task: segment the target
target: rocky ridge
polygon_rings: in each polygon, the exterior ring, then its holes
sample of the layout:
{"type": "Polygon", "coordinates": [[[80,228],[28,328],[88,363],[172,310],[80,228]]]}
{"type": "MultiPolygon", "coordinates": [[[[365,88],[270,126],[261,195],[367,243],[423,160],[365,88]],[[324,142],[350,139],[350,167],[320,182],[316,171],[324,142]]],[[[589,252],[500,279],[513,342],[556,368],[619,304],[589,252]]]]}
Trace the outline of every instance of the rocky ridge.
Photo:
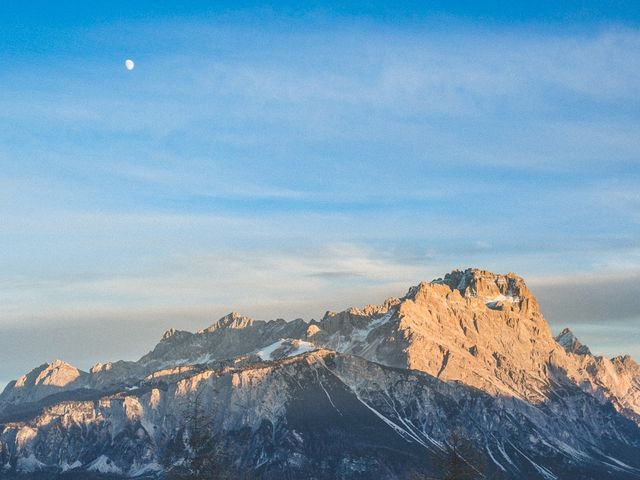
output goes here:
{"type": "Polygon", "coordinates": [[[564,328],[555,338],[558,343],[565,348],[566,352],[582,355],[591,355],[591,352],[587,346],[582,344],[573,333],[569,328],[564,328]]]}
{"type": "Polygon", "coordinates": [[[156,347],[137,362],[99,363],[86,374],[61,361],[42,366],[7,386],[0,396],[0,452],[6,452],[4,471],[22,475],[37,471],[84,470],[128,476],[161,474],[181,459],[179,448],[168,464],[165,456],[177,437],[188,399],[203,391],[224,446],[239,458],[233,467],[258,473],[262,478],[276,478],[284,472],[317,472],[317,478],[406,477],[409,468],[431,472],[436,466],[429,458],[441,454],[449,431],[461,428],[487,459],[488,472],[510,478],[640,478],[640,366],[628,356],[609,359],[592,355],[568,330],[554,338],[525,282],[515,274],[498,275],[473,268],[412,287],[405,296],[367,307],[327,313],[320,321],[258,321],[233,312],[198,333],[167,330],[156,347]],[[385,444],[391,433],[398,443],[392,455],[385,444]],[[343,450],[331,450],[336,437],[343,450]]]}

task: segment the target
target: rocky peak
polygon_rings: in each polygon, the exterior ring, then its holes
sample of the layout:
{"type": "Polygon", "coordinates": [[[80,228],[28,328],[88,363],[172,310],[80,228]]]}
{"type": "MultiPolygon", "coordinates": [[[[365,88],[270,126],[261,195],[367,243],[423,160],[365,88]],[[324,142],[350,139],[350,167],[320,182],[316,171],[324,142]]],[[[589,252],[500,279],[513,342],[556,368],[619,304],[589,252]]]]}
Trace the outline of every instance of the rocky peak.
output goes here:
{"type": "MultiPolygon", "coordinates": [[[[92,374],[97,374],[103,372],[108,372],[112,370],[113,368],[113,363],[111,362],[101,363],[103,362],[98,362],[91,367],[89,371],[92,374]]],[[[163,338],[164,340],[164,335],[163,338]]]]}
{"type": "Polygon", "coordinates": [[[164,332],[161,338],[161,341],[165,341],[176,335],[177,331],[175,328],[170,328],[164,332]]]}
{"type": "Polygon", "coordinates": [[[454,270],[443,277],[432,282],[448,285],[452,290],[457,289],[463,297],[477,297],[482,296],[487,297],[504,296],[513,298],[529,293],[523,279],[513,273],[503,274],[496,274],[485,270],[467,268],[465,271],[454,270]]]}
{"type": "Polygon", "coordinates": [[[213,332],[222,328],[241,329],[248,327],[254,323],[254,319],[250,317],[241,315],[240,313],[234,311],[221,318],[209,327],[204,330],[204,332],[213,332]]]}
{"type": "Polygon", "coordinates": [[[408,293],[414,296],[420,291],[440,285],[448,287],[449,291],[459,293],[462,298],[475,298],[483,300],[487,307],[498,310],[506,308],[513,309],[525,314],[539,315],[539,308],[536,299],[526,285],[523,279],[514,273],[498,274],[483,270],[469,268],[465,270],[454,270],[441,278],[436,279],[429,283],[423,283],[408,293]]]}
{"type": "Polygon", "coordinates": [[[49,395],[79,384],[81,377],[86,377],[86,373],[61,360],[55,360],[50,363],[43,364],[27,373],[16,380],[9,383],[0,396],[0,411],[4,405],[9,404],[18,404],[22,402],[32,402],[37,401],[49,395]]]}
{"type": "Polygon", "coordinates": [[[80,377],[82,372],[68,363],[61,360],[55,360],[49,364],[47,368],[40,373],[36,380],[36,385],[64,386],[80,377]]]}
{"type": "Polygon", "coordinates": [[[564,328],[560,334],[555,337],[555,339],[567,352],[582,355],[591,355],[591,352],[589,348],[581,343],[569,328],[564,328]]]}
{"type": "Polygon", "coordinates": [[[361,309],[353,307],[341,312],[337,312],[327,311],[319,324],[320,328],[329,334],[339,334],[348,336],[356,330],[363,329],[370,325],[374,318],[386,314],[400,302],[398,299],[390,299],[381,305],[368,305],[361,309]]]}
{"type": "Polygon", "coordinates": [[[616,365],[621,365],[627,368],[639,369],[639,365],[635,361],[630,355],[626,354],[627,355],[620,355],[612,358],[611,361],[616,365]]]}
{"type": "MultiPolygon", "coordinates": [[[[347,310],[350,314],[355,315],[370,317],[386,314],[390,310],[401,302],[400,298],[392,297],[387,299],[381,304],[370,304],[363,307],[362,308],[352,307],[347,310]]],[[[327,312],[326,316],[332,312],[327,312]]]]}
{"type": "Polygon", "coordinates": [[[340,312],[327,311],[320,322],[321,328],[330,334],[341,332],[348,335],[352,332],[355,327],[355,324],[364,324],[366,320],[363,315],[359,315],[354,309],[350,309],[340,312]]]}
{"type": "Polygon", "coordinates": [[[62,387],[74,381],[81,376],[81,372],[76,368],[64,361],[56,359],[50,363],[41,365],[27,374],[18,379],[15,386],[19,388],[42,385],[47,386],[62,387]]]}
{"type": "Polygon", "coordinates": [[[164,342],[178,339],[182,339],[193,335],[191,332],[180,330],[174,328],[170,328],[164,332],[161,338],[161,342],[164,342]]]}

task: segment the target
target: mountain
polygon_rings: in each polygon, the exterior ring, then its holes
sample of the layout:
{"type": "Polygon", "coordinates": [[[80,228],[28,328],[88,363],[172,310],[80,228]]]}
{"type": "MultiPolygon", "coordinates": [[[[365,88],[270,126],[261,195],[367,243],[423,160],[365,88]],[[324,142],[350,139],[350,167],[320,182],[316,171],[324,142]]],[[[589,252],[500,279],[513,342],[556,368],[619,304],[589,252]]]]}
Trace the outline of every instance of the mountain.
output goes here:
{"type": "Polygon", "coordinates": [[[15,381],[9,382],[0,398],[0,409],[5,406],[30,402],[35,402],[52,394],[66,389],[72,384],[81,379],[86,373],[81,371],[67,363],[61,360],[55,360],[49,364],[44,364],[32,370],[15,381]]]}
{"type": "Polygon", "coordinates": [[[41,366],[7,386],[0,397],[0,476],[51,478],[79,476],[160,477],[173,469],[190,469],[193,406],[196,401],[210,421],[218,466],[237,479],[249,474],[259,478],[408,478],[415,473],[439,478],[455,435],[463,437],[483,478],[534,479],[640,479],[640,366],[629,356],[609,358],[595,356],[567,330],[554,337],[525,281],[513,273],[502,275],[469,268],[411,288],[404,297],[388,299],[381,304],[326,313],[320,321],[260,321],[233,312],[197,333],[168,329],[154,349],[136,362],[101,363],[84,373],[61,361],[41,366]]]}
{"type": "Polygon", "coordinates": [[[559,335],[555,337],[556,341],[562,346],[564,347],[567,352],[571,353],[575,353],[581,355],[591,355],[589,348],[581,343],[569,328],[564,328],[559,335]]]}

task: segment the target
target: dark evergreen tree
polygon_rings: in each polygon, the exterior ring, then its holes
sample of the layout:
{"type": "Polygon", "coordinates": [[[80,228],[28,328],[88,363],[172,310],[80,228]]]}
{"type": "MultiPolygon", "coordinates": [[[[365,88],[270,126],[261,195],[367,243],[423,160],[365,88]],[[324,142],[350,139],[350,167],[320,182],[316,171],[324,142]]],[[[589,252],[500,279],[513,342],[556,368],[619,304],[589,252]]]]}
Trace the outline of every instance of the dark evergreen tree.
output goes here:
{"type": "Polygon", "coordinates": [[[442,472],[442,480],[477,480],[486,478],[484,472],[485,468],[484,457],[472,441],[466,438],[460,431],[454,430],[449,435],[446,442],[446,450],[445,454],[438,463],[442,472]]]}
{"type": "Polygon", "coordinates": [[[438,452],[429,455],[428,462],[432,470],[435,470],[440,473],[433,475],[429,475],[418,472],[414,472],[410,477],[411,480],[483,480],[488,478],[485,474],[485,466],[484,457],[480,451],[476,448],[472,441],[468,439],[459,431],[456,430],[451,432],[448,436],[444,446],[444,452],[438,452]]]}
{"type": "Polygon", "coordinates": [[[172,467],[169,475],[169,479],[191,479],[214,480],[227,478],[221,464],[221,458],[215,437],[213,412],[209,411],[203,403],[200,392],[197,392],[190,400],[179,431],[181,434],[179,440],[168,446],[168,459],[172,458],[176,452],[170,450],[179,448],[184,459],[183,463],[179,468],[172,467]]]}

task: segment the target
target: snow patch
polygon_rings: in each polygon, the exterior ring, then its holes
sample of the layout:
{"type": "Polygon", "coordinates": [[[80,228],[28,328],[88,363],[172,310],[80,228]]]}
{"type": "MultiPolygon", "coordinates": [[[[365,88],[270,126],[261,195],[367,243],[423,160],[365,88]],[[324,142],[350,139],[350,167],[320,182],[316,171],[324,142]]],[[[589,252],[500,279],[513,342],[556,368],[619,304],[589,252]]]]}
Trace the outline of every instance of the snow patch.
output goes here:
{"type": "Polygon", "coordinates": [[[503,472],[507,472],[507,470],[501,463],[497,461],[492,452],[489,446],[488,442],[486,442],[486,450],[494,464],[496,464],[503,472]]]}
{"type": "Polygon", "coordinates": [[[281,347],[285,340],[283,339],[282,339],[268,346],[263,349],[258,351],[257,354],[263,361],[267,361],[271,360],[271,356],[274,351],[281,347]]]}
{"type": "Polygon", "coordinates": [[[593,460],[591,456],[586,453],[576,449],[572,447],[564,442],[557,440],[558,448],[567,455],[572,458],[578,462],[589,462],[593,460]]]}
{"type": "Polygon", "coordinates": [[[501,303],[514,303],[519,302],[520,298],[516,296],[506,296],[502,294],[494,297],[485,297],[485,303],[487,307],[491,308],[495,308],[501,303]]]}
{"type": "Polygon", "coordinates": [[[636,472],[639,470],[635,468],[634,468],[615,458],[607,455],[603,455],[608,459],[615,463],[613,464],[606,462],[601,462],[619,471],[636,472]]]}
{"type": "Polygon", "coordinates": [[[316,350],[317,346],[311,342],[300,340],[282,339],[256,352],[257,355],[264,361],[269,361],[274,360],[273,355],[279,348],[288,349],[283,352],[285,355],[278,355],[278,359],[291,357],[316,350]]]}
{"type": "Polygon", "coordinates": [[[316,376],[318,382],[322,389],[326,395],[329,401],[335,410],[342,416],[342,413],[337,407],[334,403],[325,387],[320,379],[318,372],[314,368],[314,372],[316,376]]]}
{"type": "Polygon", "coordinates": [[[66,472],[70,470],[78,469],[78,468],[82,467],[82,463],[78,460],[77,460],[70,464],[68,464],[65,460],[60,466],[62,472],[66,472]]]}
{"type": "Polygon", "coordinates": [[[183,358],[175,360],[171,360],[161,363],[161,367],[164,368],[178,366],[189,365],[206,364],[216,359],[209,354],[205,354],[198,357],[194,359],[187,358],[183,358]]]}
{"type": "Polygon", "coordinates": [[[37,460],[33,453],[26,457],[22,457],[17,460],[16,471],[23,473],[32,473],[42,469],[47,465],[37,460]]]}
{"type": "Polygon", "coordinates": [[[368,404],[359,396],[357,392],[353,391],[354,394],[359,401],[385,423],[389,426],[402,438],[408,442],[414,441],[426,448],[428,448],[426,443],[412,432],[409,432],[382,414],[377,410],[368,404]]]}
{"type": "Polygon", "coordinates": [[[156,462],[150,462],[150,463],[139,465],[134,464],[131,468],[129,472],[129,476],[133,477],[140,476],[146,474],[150,474],[164,471],[164,468],[156,462]]]}
{"type": "Polygon", "coordinates": [[[105,455],[101,455],[95,460],[89,464],[87,470],[102,473],[122,474],[122,470],[110,459],[105,455]]]}
{"type": "Polygon", "coordinates": [[[310,342],[299,340],[295,340],[292,344],[297,348],[285,356],[289,357],[294,356],[310,352],[317,349],[316,345],[310,342]]]}
{"type": "Polygon", "coordinates": [[[532,464],[533,467],[537,470],[539,474],[547,480],[558,480],[558,477],[552,472],[546,468],[538,464],[526,455],[511,442],[509,442],[512,447],[521,455],[532,464]]]}
{"type": "Polygon", "coordinates": [[[356,341],[361,342],[365,341],[369,333],[390,319],[394,312],[389,312],[381,317],[372,321],[365,328],[356,330],[355,329],[351,336],[352,341],[356,341]]]}
{"type": "Polygon", "coordinates": [[[497,441],[496,440],[496,445],[501,454],[506,461],[517,470],[520,470],[517,466],[511,459],[507,453],[504,447],[504,445],[497,441]]]}

